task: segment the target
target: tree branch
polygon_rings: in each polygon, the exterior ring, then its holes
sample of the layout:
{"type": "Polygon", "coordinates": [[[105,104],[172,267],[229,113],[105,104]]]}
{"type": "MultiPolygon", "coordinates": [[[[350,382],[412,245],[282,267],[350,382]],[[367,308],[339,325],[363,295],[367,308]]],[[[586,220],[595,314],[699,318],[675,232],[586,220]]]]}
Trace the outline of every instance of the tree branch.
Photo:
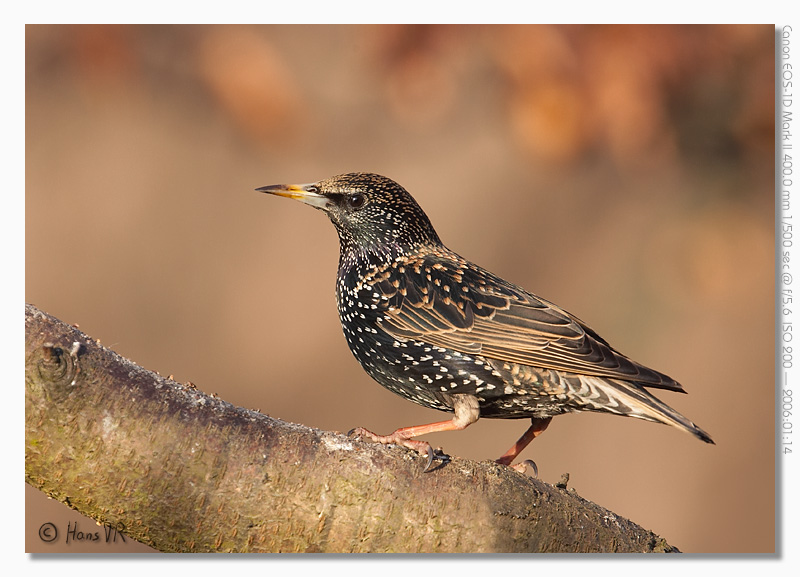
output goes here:
{"type": "Polygon", "coordinates": [[[103,347],[82,332],[26,304],[26,482],[101,523],[121,527],[126,535],[162,551],[320,552],[677,552],[659,536],[576,495],[496,464],[456,458],[428,473],[422,473],[424,459],[405,449],[358,442],[341,435],[292,424],[230,404],[146,370],[103,347]]]}

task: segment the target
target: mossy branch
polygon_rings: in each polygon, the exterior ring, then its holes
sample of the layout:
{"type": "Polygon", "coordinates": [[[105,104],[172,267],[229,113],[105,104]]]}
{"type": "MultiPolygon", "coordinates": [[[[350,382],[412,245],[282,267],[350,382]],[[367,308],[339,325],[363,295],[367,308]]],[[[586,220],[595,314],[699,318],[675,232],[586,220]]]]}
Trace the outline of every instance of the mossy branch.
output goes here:
{"type": "Polygon", "coordinates": [[[662,538],[574,494],[492,463],[457,459],[423,474],[424,459],[405,449],[358,442],[341,435],[292,424],[233,405],[139,367],[79,331],[32,306],[26,304],[26,482],[101,523],[122,528],[126,535],[162,551],[319,552],[634,552],[675,551],[662,538]]]}

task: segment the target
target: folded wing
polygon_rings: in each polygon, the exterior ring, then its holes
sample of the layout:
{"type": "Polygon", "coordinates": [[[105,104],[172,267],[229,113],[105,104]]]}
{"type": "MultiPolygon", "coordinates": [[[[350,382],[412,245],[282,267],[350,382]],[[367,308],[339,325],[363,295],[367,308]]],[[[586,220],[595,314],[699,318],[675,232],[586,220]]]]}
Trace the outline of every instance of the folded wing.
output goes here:
{"type": "Polygon", "coordinates": [[[468,354],[479,355],[499,361],[546,368],[581,374],[620,379],[645,386],[683,392],[681,385],[669,377],[633,361],[615,350],[582,321],[559,307],[499,278],[451,253],[445,258],[429,254],[389,272],[371,287],[383,296],[380,301],[385,313],[380,325],[389,333],[397,338],[420,341],[468,354]]]}

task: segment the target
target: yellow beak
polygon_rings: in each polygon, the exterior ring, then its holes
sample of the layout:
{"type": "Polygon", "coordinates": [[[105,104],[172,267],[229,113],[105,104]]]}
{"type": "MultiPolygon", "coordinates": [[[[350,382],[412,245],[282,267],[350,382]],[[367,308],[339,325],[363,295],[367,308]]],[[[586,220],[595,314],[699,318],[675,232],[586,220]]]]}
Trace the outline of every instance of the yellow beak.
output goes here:
{"type": "Polygon", "coordinates": [[[317,186],[315,182],[310,184],[290,185],[273,185],[257,188],[256,191],[294,199],[315,207],[323,209],[327,207],[329,203],[329,198],[317,192],[317,186]]]}

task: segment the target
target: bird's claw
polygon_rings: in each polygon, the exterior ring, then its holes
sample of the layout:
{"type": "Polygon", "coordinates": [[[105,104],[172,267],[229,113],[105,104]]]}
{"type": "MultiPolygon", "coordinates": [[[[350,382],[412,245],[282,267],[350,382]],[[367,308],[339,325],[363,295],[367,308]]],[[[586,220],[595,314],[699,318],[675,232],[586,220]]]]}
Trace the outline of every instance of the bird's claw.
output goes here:
{"type": "Polygon", "coordinates": [[[442,464],[450,462],[450,457],[439,449],[434,451],[430,444],[427,444],[427,460],[426,465],[422,472],[424,473],[428,472],[432,470],[431,466],[435,460],[441,461],[442,464]]]}
{"type": "Polygon", "coordinates": [[[400,435],[396,432],[390,435],[377,435],[361,427],[357,427],[348,431],[347,436],[359,438],[365,437],[370,439],[374,442],[385,444],[396,444],[411,449],[427,459],[423,472],[428,472],[432,470],[433,461],[438,460],[444,462],[449,462],[449,456],[441,452],[441,450],[434,451],[429,443],[422,441],[417,441],[400,435]]]}
{"type": "Polygon", "coordinates": [[[509,467],[522,474],[526,474],[528,465],[530,467],[533,473],[533,478],[538,478],[538,468],[535,462],[529,459],[528,459],[514,465],[509,465],[509,467]]]}

